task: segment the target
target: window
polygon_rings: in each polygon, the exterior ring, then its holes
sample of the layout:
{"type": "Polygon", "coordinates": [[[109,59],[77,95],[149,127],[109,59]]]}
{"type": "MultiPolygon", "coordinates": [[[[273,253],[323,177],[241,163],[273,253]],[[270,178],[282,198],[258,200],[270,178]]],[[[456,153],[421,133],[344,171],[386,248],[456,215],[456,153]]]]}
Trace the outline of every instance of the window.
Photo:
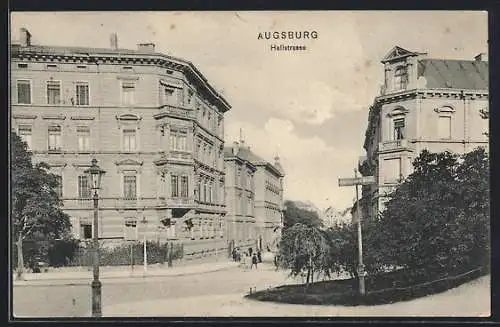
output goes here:
{"type": "Polygon", "coordinates": [[[123,188],[124,194],[124,199],[127,200],[135,200],[137,197],[137,183],[136,176],[130,175],[125,175],[123,176],[123,180],[124,190],[123,188]]]}
{"type": "Polygon", "coordinates": [[[61,150],[61,134],[62,134],[61,130],[61,126],[57,125],[50,125],[48,129],[48,147],[49,151],[57,151],[61,150]]]}
{"type": "Polygon", "coordinates": [[[178,189],[178,176],[174,175],[172,175],[171,178],[171,191],[172,197],[177,197],[179,196],[178,189]]]}
{"type": "Polygon", "coordinates": [[[208,189],[207,185],[208,186],[206,181],[204,181],[203,186],[203,202],[207,202],[207,193],[208,189]]]}
{"type": "Polygon", "coordinates": [[[442,139],[451,139],[451,116],[439,116],[438,121],[438,129],[439,137],[442,139]]]}
{"type": "Polygon", "coordinates": [[[130,152],[135,151],[136,149],[136,130],[134,129],[124,129],[123,132],[123,151],[130,152]]]}
{"type": "Polygon", "coordinates": [[[81,238],[86,239],[91,239],[92,237],[92,225],[87,223],[81,223],[80,226],[80,232],[81,238]]]}
{"type": "Polygon", "coordinates": [[[394,119],[394,129],[393,140],[401,140],[405,138],[405,120],[404,118],[394,119]]]}
{"type": "Polygon", "coordinates": [[[398,67],[395,71],[394,85],[394,89],[396,90],[405,89],[408,83],[408,72],[406,67],[398,67]]]}
{"type": "Polygon", "coordinates": [[[187,151],[187,132],[185,131],[181,131],[171,130],[170,133],[170,145],[172,150],[185,151],[187,151]]]}
{"type": "Polygon", "coordinates": [[[199,181],[197,184],[197,200],[200,201],[201,201],[201,184],[199,181]]]}
{"type": "Polygon", "coordinates": [[[61,85],[59,81],[48,81],[47,84],[47,103],[50,104],[60,104],[61,100],[61,85]]]}
{"type": "Polygon", "coordinates": [[[186,176],[182,176],[181,179],[181,197],[186,198],[189,196],[188,189],[188,177],[186,176]]]}
{"type": "Polygon", "coordinates": [[[18,135],[26,144],[29,151],[32,147],[32,127],[29,125],[20,125],[18,128],[18,135]]]}
{"type": "Polygon", "coordinates": [[[76,105],[81,106],[85,106],[89,105],[89,87],[88,83],[84,82],[78,82],[76,85],[76,105]]]}
{"type": "Polygon", "coordinates": [[[212,182],[209,182],[208,187],[208,202],[211,203],[212,203],[212,182]]]}
{"type": "Polygon", "coordinates": [[[28,80],[20,80],[18,81],[17,82],[17,88],[18,104],[31,104],[31,82],[28,80]]]}
{"type": "Polygon", "coordinates": [[[78,151],[83,152],[90,151],[90,128],[87,126],[78,126],[77,129],[78,147],[78,151]]]}
{"type": "Polygon", "coordinates": [[[174,105],[176,104],[175,97],[175,90],[169,87],[164,87],[163,96],[163,103],[164,105],[171,104],[169,105],[174,105]]]}
{"type": "Polygon", "coordinates": [[[191,104],[193,97],[194,92],[192,90],[188,90],[188,104],[191,104]]]}
{"type": "Polygon", "coordinates": [[[137,224],[137,220],[134,218],[127,218],[125,219],[124,238],[126,240],[136,240],[137,238],[137,231],[138,233],[137,224]]]}
{"type": "Polygon", "coordinates": [[[63,197],[63,185],[62,176],[58,175],[56,175],[56,180],[57,184],[55,188],[55,191],[58,197],[61,198],[63,197]]]}
{"type": "Polygon", "coordinates": [[[135,84],[133,83],[127,82],[123,82],[122,85],[122,104],[125,105],[132,105],[134,104],[135,84]]]}
{"type": "Polygon", "coordinates": [[[18,68],[24,69],[28,68],[28,64],[24,63],[19,63],[18,66],[18,68]]]}
{"type": "Polygon", "coordinates": [[[78,197],[81,199],[89,199],[91,196],[91,192],[90,185],[88,180],[88,176],[84,175],[80,176],[78,176],[78,197]]]}

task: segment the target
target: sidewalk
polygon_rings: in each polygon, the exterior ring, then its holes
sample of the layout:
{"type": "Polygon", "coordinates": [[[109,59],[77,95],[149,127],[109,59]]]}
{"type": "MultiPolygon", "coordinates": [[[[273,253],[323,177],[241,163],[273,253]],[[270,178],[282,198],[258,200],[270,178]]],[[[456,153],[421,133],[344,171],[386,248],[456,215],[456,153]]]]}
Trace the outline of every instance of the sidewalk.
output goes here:
{"type": "Polygon", "coordinates": [[[259,317],[286,316],[290,317],[305,316],[363,316],[368,317],[373,316],[386,317],[390,316],[407,317],[439,316],[444,317],[485,317],[490,315],[490,276],[485,276],[478,279],[442,293],[416,299],[409,301],[383,305],[350,307],[344,306],[299,305],[268,302],[261,302],[243,298],[244,294],[217,295],[201,296],[161,300],[146,301],[103,306],[103,317],[185,317],[189,316],[214,317],[247,317],[252,316],[259,317]]]}
{"type": "MultiPolygon", "coordinates": [[[[128,282],[132,280],[142,280],[146,278],[180,276],[194,274],[199,274],[218,271],[237,267],[237,263],[224,259],[215,261],[197,262],[198,261],[174,263],[171,268],[166,264],[152,265],[148,265],[146,274],[142,265],[134,266],[133,271],[130,266],[108,267],[100,267],[100,280],[113,283],[122,282],[128,282]]],[[[79,269],[70,271],[54,271],[42,273],[25,273],[23,281],[17,280],[13,281],[14,286],[53,285],[68,285],[89,284],[92,278],[92,268],[84,267],[79,267],[79,269]]]]}

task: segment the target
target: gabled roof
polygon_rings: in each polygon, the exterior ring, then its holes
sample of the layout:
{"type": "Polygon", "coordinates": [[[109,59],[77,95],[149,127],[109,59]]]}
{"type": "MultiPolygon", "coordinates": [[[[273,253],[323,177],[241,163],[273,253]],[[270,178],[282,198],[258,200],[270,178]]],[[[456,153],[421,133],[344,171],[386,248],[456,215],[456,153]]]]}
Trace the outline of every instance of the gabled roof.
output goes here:
{"type": "Polygon", "coordinates": [[[394,46],[389,52],[381,61],[383,63],[410,56],[418,56],[419,54],[420,53],[412,52],[410,51],[405,49],[398,46],[394,46]]]}
{"type": "Polygon", "coordinates": [[[489,81],[488,68],[488,62],[483,61],[461,60],[426,59],[422,59],[418,61],[418,77],[424,77],[426,80],[426,88],[445,88],[458,89],[481,90],[488,90],[489,81]]]}

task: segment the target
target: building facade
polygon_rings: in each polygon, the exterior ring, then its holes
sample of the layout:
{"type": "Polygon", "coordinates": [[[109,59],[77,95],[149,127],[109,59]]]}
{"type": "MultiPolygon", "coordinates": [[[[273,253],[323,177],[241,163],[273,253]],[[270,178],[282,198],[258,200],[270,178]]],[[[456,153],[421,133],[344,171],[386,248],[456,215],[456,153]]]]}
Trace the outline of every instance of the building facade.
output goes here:
{"type": "Polygon", "coordinates": [[[92,235],[92,206],[89,182],[83,171],[89,167],[92,158],[96,158],[101,168],[105,170],[100,191],[100,218],[99,238],[118,241],[139,239],[162,240],[170,239],[225,243],[224,163],[223,158],[224,113],[232,107],[207,81],[191,62],[158,53],[153,43],[139,44],[137,50],[119,49],[116,34],[111,36],[111,47],[106,49],[31,45],[29,32],[22,28],[20,42],[11,46],[11,126],[27,143],[35,161],[45,161],[62,182],[59,191],[64,203],[64,210],[70,215],[74,234],[79,239],[89,239],[92,235]]]}
{"type": "Polygon", "coordinates": [[[245,145],[244,141],[234,142],[232,147],[226,147],[224,153],[226,168],[226,193],[228,236],[228,240],[235,246],[252,246],[265,250],[276,250],[281,235],[283,204],[283,183],[284,173],[279,161],[279,157],[275,158],[274,164],[269,163],[252,152],[249,147],[245,145]]]}
{"type": "Polygon", "coordinates": [[[488,111],[488,64],[486,54],[481,54],[470,60],[429,59],[425,53],[412,52],[396,46],[381,60],[385,70],[385,79],[380,95],[376,97],[369,111],[369,121],[365,136],[364,148],[367,155],[360,160],[359,171],[365,176],[375,176],[377,183],[371,186],[363,186],[362,191],[363,216],[376,216],[383,208],[385,197],[400,181],[411,173],[413,168],[412,163],[422,150],[426,149],[432,152],[450,151],[456,153],[465,153],[479,146],[488,147],[488,139],[485,134],[488,130],[488,120],[481,118],[481,112],[488,111]]]}

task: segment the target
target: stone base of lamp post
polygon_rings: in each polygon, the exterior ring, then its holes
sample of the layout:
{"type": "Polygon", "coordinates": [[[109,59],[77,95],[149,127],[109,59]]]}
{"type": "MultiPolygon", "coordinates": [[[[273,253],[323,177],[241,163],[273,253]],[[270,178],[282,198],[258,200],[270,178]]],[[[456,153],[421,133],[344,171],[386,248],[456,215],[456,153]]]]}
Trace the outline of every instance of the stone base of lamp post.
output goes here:
{"type": "Polygon", "coordinates": [[[93,280],[91,284],[92,292],[92,316],[98,318],[102,316],[101,301],[101,293],[102,283],[98,280],[93,280]]]}

